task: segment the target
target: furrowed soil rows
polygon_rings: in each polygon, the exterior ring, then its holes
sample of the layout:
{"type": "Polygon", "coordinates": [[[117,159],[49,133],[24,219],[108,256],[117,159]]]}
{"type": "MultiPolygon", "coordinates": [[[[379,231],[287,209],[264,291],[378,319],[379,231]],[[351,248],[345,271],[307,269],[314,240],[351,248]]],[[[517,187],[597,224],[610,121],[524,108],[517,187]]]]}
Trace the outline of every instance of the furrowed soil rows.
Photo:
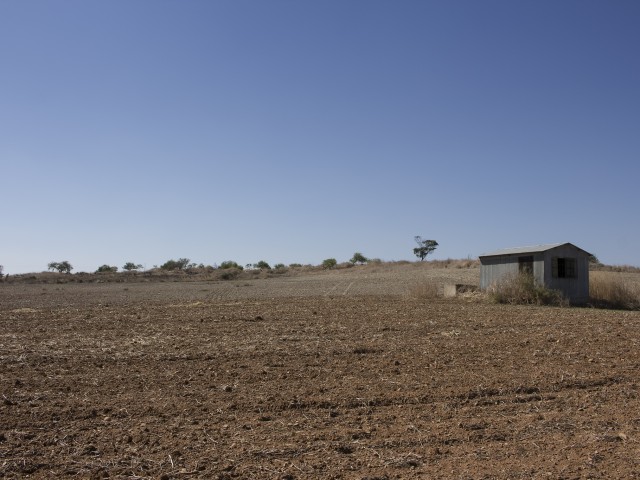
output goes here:
{"type": "Polygon", "coordinates": [[[200,478],[237,479],[547,478],[637,478],[640,470],[640,422],[638,333],[640,313],[574,308],[496,306],[467,299],[427,300],[405,295],[364,295],[359,292],[391,283],[380,276],[370,282],[353,274],[323,278],[259,280],[252,297],[241,284],[198,283],[109,285],[0,285],[0,478],[200,478]]]}

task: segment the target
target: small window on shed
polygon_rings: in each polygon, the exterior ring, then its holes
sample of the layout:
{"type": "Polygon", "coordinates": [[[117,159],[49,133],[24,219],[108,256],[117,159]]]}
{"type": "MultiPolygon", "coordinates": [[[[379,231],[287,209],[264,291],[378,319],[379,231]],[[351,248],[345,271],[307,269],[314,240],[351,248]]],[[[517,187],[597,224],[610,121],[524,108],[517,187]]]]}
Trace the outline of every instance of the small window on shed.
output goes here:
{"type": "Polygon", "coordinates": [[[533,274],[533,256],[521,256],[523,257],[518,257],[519,271],[521,273],[529,274],[533,274]]]}
{"type": "Polygon", "coordinates": [[[552,274],[553,278],[576,278],[577,274],[576,263],[576,259],[572,258],[552,257],[552,274]]]}

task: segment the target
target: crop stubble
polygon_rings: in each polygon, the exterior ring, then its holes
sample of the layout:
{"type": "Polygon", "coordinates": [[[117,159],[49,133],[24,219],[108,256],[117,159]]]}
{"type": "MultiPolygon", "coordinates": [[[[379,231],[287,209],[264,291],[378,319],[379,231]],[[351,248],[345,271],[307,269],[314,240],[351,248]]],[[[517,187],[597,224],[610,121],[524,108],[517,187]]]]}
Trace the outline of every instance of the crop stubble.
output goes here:
{"type": "Polygon", "coordinates": [[[64,286],[64,292],[33,286],[1,289],[0,328],[0,477],[159,478],[342,478],[346,479],[435,478],[637,478],[640,469],[637,330],[640,317],[637,312],[502,306],[463,300],[424,300],[398,295],[343,295],[329,283],[316,295],[268,297],[243,293],[252,286],[233,285],[235,295],[216,293],[217,285],[100,285],[100,295],[86,285],[64,286]],[[167,287],[174,295],[153,296],[155,289],[167,287]]]}

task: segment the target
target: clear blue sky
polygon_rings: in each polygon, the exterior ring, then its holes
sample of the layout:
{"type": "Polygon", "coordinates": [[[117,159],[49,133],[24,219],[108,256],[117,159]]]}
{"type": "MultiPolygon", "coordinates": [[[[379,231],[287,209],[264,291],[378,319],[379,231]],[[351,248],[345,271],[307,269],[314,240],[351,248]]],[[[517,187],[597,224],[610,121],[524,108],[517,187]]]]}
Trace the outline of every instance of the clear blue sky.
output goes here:
{"type": "Polygon", "coordinates": [[[77,271],[92,271],[104,263],[121,266],[128,260],[151,267],[180,256],[210,265],[231,259],[241,263],[318,263],[329,256],[345,262],[356,251],[386,260],[411,259],[415,234],[441,243],[433,258],[466,258],[499,248],[569,241],[595,254],[606,263],[640,265],[640,1],[416,1],[172,0],[58,1],[0,0],[0,262],[8,273],[43,271],[49,261],[69,260],[77,271]]]}

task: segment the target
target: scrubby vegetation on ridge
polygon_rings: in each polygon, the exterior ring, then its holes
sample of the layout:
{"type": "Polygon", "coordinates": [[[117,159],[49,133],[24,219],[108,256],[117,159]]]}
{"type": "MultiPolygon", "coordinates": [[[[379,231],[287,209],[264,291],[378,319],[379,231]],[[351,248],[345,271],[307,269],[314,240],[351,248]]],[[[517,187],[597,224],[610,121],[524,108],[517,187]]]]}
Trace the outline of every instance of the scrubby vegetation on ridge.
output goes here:
{"type": "Polygon", "coordinates": [[[348,261],[339,263],[335,258],[329,258],[317,265],[294,263],[287,266],[280,262],[270,267],[266,260],[244,267],[232,260],[225,261],[216,266],[192,263],[187,257],[176,260],[169,260],[161,265],[146,270],[139,264],[127,262],[121,271],[116,267],[105,264],[97,268],[96,272],[78,272],[72,273],[44,272],[8,275],[4,280],[9,283],[70,283],[113,282],[117,283],[167,281],[211,281],[241,279],[268,278],[276,276],[293,276],[333,270],[357,269],[368,272],[382,272],[387,269],[404,268],[415,268],[419,270],[444,269],[470,269],[479,267],[479,261],[468,259],[449,259],[424,262],[400,261],[383,261],[377,258],[367,259],[367,263],[355,263],[348,261]]]}
{"type": "MultiPolygon", "coordinates": [[[[460,274],[466,270],[464,283],[477,289],[480,261],[471,259],[450,259],[426,261],[383,261],[379,259],[367,259],[367,263],[360,263],[360,254],[350,260],[339,264],[335,258],[326,259],[318,265],[304,265],[297,263],[286,265],[279,263],[270,266],[265,260],[243,267],[230,259],[217,266],[192,263],[186,258],[165,262],[162,266],[140,271],[143,266],[129,261],[121,271],[115,266],[104,264],[94,272],[84,272],[68,273],[68,268],[56,269],[59,271],[0,276],[0,284],[134,283],[139,282],[189,282],[193,281],[210,282],[235,280],[242,281],[306,275],[318,275],[350,271],[361,272],[366,278],[370,275],[394,275],[401,271],[405,278],[415,276],[415,282],[405,291],[410,297],[424,299],[442,297],[451,285],[459,283],[460,274]]],[[[633,267],[617,267],[592,264],[590,279],[590,307],[640,310],[640,269],[633,267]]],[[[515,276],[502,282],[485,292],[474,290],[464,290],[466,300],[485,301],[507,304],[564,305],[569,304],[559,292],[537,284],[533,277],[515,276]]],[[[61,265],[72,267],[66,260],[61,265]]]]}
{"type": "Polygon", "coordinates": [[[633,266],[629,265],[607,265],[599,263],[591,263],[588,270],[593,271],[615,272],[622,273],[640,273],[640,267],[633,266]]]}

